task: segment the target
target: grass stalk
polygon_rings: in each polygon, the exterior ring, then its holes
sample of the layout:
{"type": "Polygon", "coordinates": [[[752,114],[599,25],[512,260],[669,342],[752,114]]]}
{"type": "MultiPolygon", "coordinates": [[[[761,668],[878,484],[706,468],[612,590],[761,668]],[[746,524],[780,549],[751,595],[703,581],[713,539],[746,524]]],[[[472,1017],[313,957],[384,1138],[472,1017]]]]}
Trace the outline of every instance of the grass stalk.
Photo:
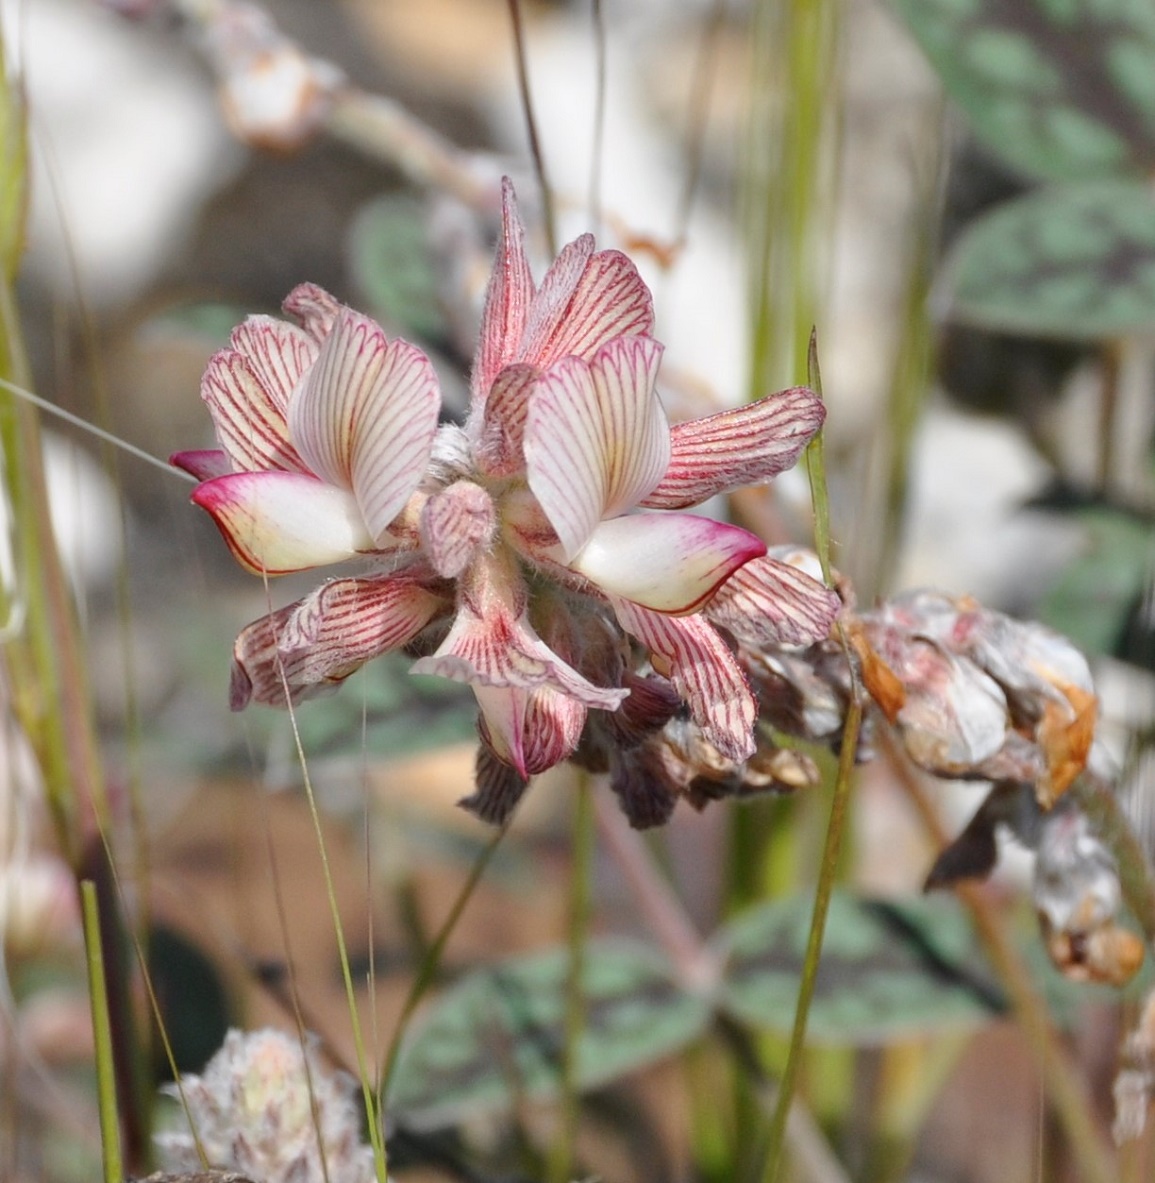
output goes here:
{"type": "Polygon", "coordinates": [[[103,1177],[105,1183],[120,1183],[125,1177],[120,1145],[116,1073],[105,974],[105,964],[95,883],[85,879],[80,885],[90,1001],[94,1036],[98,1102],[101,1132],[103,1177]]]}

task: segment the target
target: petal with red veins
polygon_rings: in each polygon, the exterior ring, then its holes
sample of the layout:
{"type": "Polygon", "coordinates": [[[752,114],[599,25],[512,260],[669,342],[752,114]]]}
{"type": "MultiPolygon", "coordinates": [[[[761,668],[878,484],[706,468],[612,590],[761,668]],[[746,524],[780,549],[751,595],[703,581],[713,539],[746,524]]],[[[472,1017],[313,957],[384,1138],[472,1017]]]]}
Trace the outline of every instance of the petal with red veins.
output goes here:
{"type": "Polygon", "coordinates": [[[190,498],[211,515],[237,560],[251,572],[277,575],[345,560],[360,552],[372,550],[375,543],[364,527],[355,499],[348,493],[304,474],[280,472],[241,472],[218,477],[199,485],[190,498]]]}
{"type": "Polygon", "coordinates": [[[753,727],[756,716],[756,703],[732,654],[715,630],[702,616],[673,617],[653,612],[624,600],[614,600],[613,604],[621,626],[648,648],[661,672],[669,671],[670,680],[689,708],[692,717],[711,744],[730,760],[741,761],[749,757],[755,749],[753,727]]]}
{"type": "Polygon", "coordinates": [[[289,419],[291,436],[310,468],[329,483],[353,490],[371,536],[383,542],[390,523],[404,506],[425,471],[437,426],[440,402],[438,382],[431,363],[418,348],[399,339],[388,342],[382,329],[370,318],[343,308],[291,405],[289,419]]]}
{"type": "Polygon", "coordinates": [[[473,408],[478,413],[482,412],[492,384],[503,367],[516,359],[529,308],[534,296],[534,286],[524,247],[524,233],[511,180],[504,178],[502,188],[502,225],[493,269],[485,298],[477,356],[471,380],[473,408]]]}
{"type": "Polygon", "coordinates": [[[292,392],[317,355],[318,347],[305,331],[292,324],[267,316],[251,316],[234,329],[230,337],[230,346],[248,361],[251,371],[268,395],[270,402],[277,406],[285,417],[292,392]]]}
{"type": "Polygon", "coordinates": [[[455,482],[426,500],[421,512],[420,533],[423,547],[434,570],[444,578],[457,578],[473,560],[478,551],[488,545],[493,535],[496,519],[493,502],[488,492],[475,483],[463,480],[455,482]]]}
{"type": "Polygon", "coordinates": [[[302,471],[305,467],[289,436],[283,390],[272,391],[259,380],[252,361],[234,348],[229,347],[219,351],[210,358],[201,382],[201,397],[208,406],[220,446],[230,457],[236,471],[271,470],[302,471]]]}
{"type": "Polygon", "coordinates": [[[707,617],[713,622],[724,627],[740,641],[753,646],[774,645],[809,645],[826,638],[841,606],[837,593],[791,565],[767,556],[744,565],[728,579],[705,609],[707,617]]]}
{"type": "Polygon", "coordinates": [[[529,690],[474,685],[473,689],[482,714],[483,738],[498,757],[513,767],[524,779],[545,771],[572,755],[580,738],[587,714],[586,706],[547,686],[529,690]]]}
{"type": "Polygon", "coordinates": [[[535,367],[517,363],[505,367],[491,386],[474,452],[477,464],[486,475],[499,477],[513,475],[524,468],[523,441],[531,390],[541,372],[535,367]]]}
{"type": "Polygon", "coordinates": [[[652,514],[627,515],[598,524],[584,548],[568,564],[608,594],[628,599],[655,611],[680,615],[697,611],[734,572],[766,552],[765,542],[745,530],[693,514],[652,514]]]}
{"type": "Polygon", "coordinates": [[[570,355],[589,359],[608,341],[618,337],[651,334],[654,321],[651,294],[631,260],[619,251],[609,250],[593,254],[593,238],[587,234],[565,249],[545,278],[526,327],[526,334],[520,357],[543,368],[562,358],[570,355]]]}
{"type": "Polygon", "coordinates": [[[590,362],[566,357],[541,376],[531,396],[523,445],[528,483],[558,535],[566,562],[586,544],[599,520],[626,511],[657,484],[668,465],[670,451],[668,423],[653,389],[662,349],[652,338],[630,337],[609,342],[590,362]]]}
{"type": "Polygon", "coordinates": [[[319,344],[328,334],[342,306],[336,298],[316,284],[303,283],[296,286],[282,302],[283,311],[294,318],[313,341],[319,344]]]}
{"type": "Polygon", "coordinates": [[[746,485],[768,481],[791,466],[825,420],[825,408],[820,398],[807,388],[797,386],[744,406],[671,427],[672,457],[661,483],[640,502],[646,508],[675,509],[699,504],[710,497],[746,485]]]}
{"type": "Polygon", "coordinates": [[[188,473],[201,482],[233,472],[232,464],[227,453],[218,449],[185,451],[172,454],[168,459],[171,465],[188,473]]]}
{"type": "Polygon", "coordinates": [[[573,305],[573,298],[596,247],[594,235],[586,233],[564,246],[548,269],[528,310],[522,337],[517,344],[516,358],[544,367],[564,355],[549,351],[549,342],[556,335],[573,305]]]}
{"type": "Polygon", "coordinates": [[[587,706],[615,710],[626,694],[625,690],[595,686],[565,662],[538,637],[524,616],[516,616],[490,601],[490,612],[484,617],[473,611],[466,596],[459,596],[457,614],[448,636],[435,653],[414,663],[411,672],[445,677],[477,686],[530,690],[547,685],[587,706]]]}
{"type": "Polygon", "coordinates": [[[403,646],[413,639],[438,613],[449,607],[444,599],[410,580],[396,579],[345,579],[329,582],[300,601],[253,622],[240,633],[235,644],[230,696],[231,709],[241,710],[251,701],[284,707],[286,686],[293,704],[331,689],[370,659],[403,646]]]}

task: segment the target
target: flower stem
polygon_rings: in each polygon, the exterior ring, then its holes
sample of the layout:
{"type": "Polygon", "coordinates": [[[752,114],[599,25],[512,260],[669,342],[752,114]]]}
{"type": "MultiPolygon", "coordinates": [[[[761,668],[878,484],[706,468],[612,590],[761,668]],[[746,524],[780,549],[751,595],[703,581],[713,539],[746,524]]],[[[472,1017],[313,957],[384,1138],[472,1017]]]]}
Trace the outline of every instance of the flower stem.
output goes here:
{"type": "Polygon", "coordinates": [[[863,706],[855,694],[848,707],[842,738],[841,752],[809,935],[788,1055],[766,1141],[767,1148],[763,1178],[768,1183],[776,1179],[780,1167],[786,1127],[803,1054],[809,1009],[812,1001],[829,905],[838,869],[842,837],[845,829],[863,706]]]}
{"type": "Polygon", "coordinates": [[[422,963],[406,997],[379,1078],[377,1089],[378,1107],[383,1108],[387,1093],[408,1026],[414,1012],[433,981],[445,947],[491,859],[508,830],[508,820],[476,858],[468,877],[436,935],[423,957],[422,963]]]}
{"type": "Polygon", "coordinates": [[[592,788],[587,774],[582,773],[578,783],[575,804],[568,938],[569,962],[566,984],[566,1008],[562,1055],[561,1126],[560,1134],[553,1142],[547,1164],[546,1183],[567,1183],[571,1179],[580,1120],[579,1077],[580,1044],[585,1018],[583,982],[586,944],[589,926],[592,868],[596,832],[592,788]]]}

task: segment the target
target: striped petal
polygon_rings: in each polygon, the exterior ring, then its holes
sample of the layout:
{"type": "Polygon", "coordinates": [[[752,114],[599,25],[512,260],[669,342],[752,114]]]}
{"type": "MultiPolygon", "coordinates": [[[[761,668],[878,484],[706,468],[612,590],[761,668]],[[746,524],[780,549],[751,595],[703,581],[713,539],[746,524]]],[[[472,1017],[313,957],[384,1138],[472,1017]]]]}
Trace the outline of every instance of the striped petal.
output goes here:
{"type": "Polygon", "coordinates": [[[529,307],[534,295],[534,286],[524,248],[524,233],[511,180],[504,178],[502,185],[502,223],[493,270],[488,287],[482,316],[479,345],[471,380],[472,403],[476,414],[482,413],[492,384],[503,367],[516,359],[529,307]]]}
{"type": "Polygon", "coordinates": [[[259,619],[242,630],[235,643],[229,702],[233,710],[241,710],[252,700],[274,706],[286,706],[286,688],[289,702],[295,703],[335,687],[368,660],[407,644],[439,613],[449,607],[445,600],[410,580],[394,579],[345,579],[329,582],[299,602],[259,619]]]}
{"type": "Polygon", "coordinates": [[[669,457],[669,426],[653,389],[662,347],[650,338],[634,337],[610,341],[589,363],[577,358],[563,359],[542,375],[530,400],[523,445],[529,486],[555,529],[567,562],[587,543],[600,519],[624,512],[656,486],[667,466],[669,457]]]}
{"type": "Polygon", "coordinates": [[[311,469],[328,482],[353,491],[372,537],[383,543],[389,525],[404,506],[426,468],[437,427],[440,400],[437,379],[431,363],[419,349],[401,340],[388,341],[380,327],[369,318],[343,307],[289,410],[289,433],[311,469]]]}
{"type": "Polygon", "coordinates": [[[172,454],[168,459],[171,465],[188,473],[200,481],[204,481],[231,473],[233,468],[227,453],[219,449],[185,451],[172,454]]]}
{"type": "Polygon", "coordinates": [[[753,727],[756,716],[756,703],[733,656],[718,634],[701,616],[673,617],[653,612],[624,600],[614,600],[613,605],[621,626],[648,648],[659,672],[667,672],[675,688],[688,706],[692,717],[712,745],[727,759],[741,761],[749,757],[755,749],[753,727]]]}
{"type": "Polygon", "coordinates": [[[610,250],[593,253],[594,239],[586,234],[564,249],[545,277],[529,316],[519,358],[544,368],[566,356],[576,356],[589,359],[605,344],[616,337],[651,334],[654,321],[651,295],[633,263],[621,252],[610,250]]]}
{"type": "Polygon", "coordinates": [[[726,628],[736,639],[751,646],[780,645],[806,646],[826,638],[842,604],[837,593],[790,564],[766,556],[745,564],[728,579],[705,609],[707,617],[714,623],[726,628]]]}
{"type": "Polygon", "coordinates": [[[457,611],[451,630],[437,652],[414,663],[413,672],[445,677],[476,686],[530,690],[547,685],[587,706],[614,710],[625,696],[626,690],[595,686],[551,650],[534,631],[518,602],[517,588],[507,588],[494,573],[479,562],[468,579],[459,584],[457,611]]]}
{"type": "Polygon", "coordinates": [[[309,337],[318,344],[328,335],[342,307],[337,299],[319,286],[311,283],[303,283],[296,286],[282,302],[283,311],[297,321],[309,337]]]}
{"type": "Polygon", "coordinates": [[[278,575],[345,560],[360,552],[372,550],[375,544],[362,523],[355,499],[348,493],[303,474],[280,472],[241,472],[206,481],[193,492],[191,500],[206,510],[213,518],[237,560],[252,573],[278,575]]]}
{"type": "Polygon", "coordinates": [[[531,390],[541,373],[536,367],[515,363],[504,368],[491,386],[473,454],[479,467],[486,475],[500,477],[513,475],[524,469],[523,442],[531,390]]]}
{"type": "Polygon", "coordinates": [[[531,690],[474,685],[473,690],[481,711],[483,738],[497,756],[515,769],[524,779],[543,772],[570,757],[580,739],[587,713],[585,706],[567,695],[545,686],[531,690]]]}
{"type": "Polygon", "coordinates": [[[608,594],[628,599],[655,611],[676,614],[696,612],[737,569],[766,553],[765,542],[745,530],[692,514],[639,514],[612,519],[598,524],[584,548],[571,560],[569,566],[589,579],[608,594]]]}
{"type": "MultiPolygon", "coordinates": [[[[286,418],[287,391],[275,382],[274,375],[277,364],[271,360],[278,350],[278,341],[285,346],[285,355],[293,354],[287,338],[280,338],[270,329],[265,333],[266,357],[259,362],[231,347],[218,351],[209,361],[201,383],[201,396],[209,408],[220,447],[230,456],[235,471],[281,470],[301,471],[306,467],[290,439],[286,418]]],[[[254,340],[260,337],[261,331],[254,328],[249,334],[254,340]]],[[[281,358],[281,364],[286,368],[292,363],[281,358]]]]}
{"type": "Polygon", "coordinates": [[[791,466],[825,420],[825,408],[820,398],[807,388],[797,387],[774,394],[748,405],[671,427],[672,461],[660,483],[640,503],[647,508],[676,509],[699,504],[710,497],[746,485],[768,481],[791,466]]]}
{"type": "Polygon", "coordinates": [[[229,345],[247,360],[254,375],[284,419],[292,392],[306,370],[317,357],[318,347],[305,331],[296,326],[268,316],[250,316],[232,331],[229,345]]]}

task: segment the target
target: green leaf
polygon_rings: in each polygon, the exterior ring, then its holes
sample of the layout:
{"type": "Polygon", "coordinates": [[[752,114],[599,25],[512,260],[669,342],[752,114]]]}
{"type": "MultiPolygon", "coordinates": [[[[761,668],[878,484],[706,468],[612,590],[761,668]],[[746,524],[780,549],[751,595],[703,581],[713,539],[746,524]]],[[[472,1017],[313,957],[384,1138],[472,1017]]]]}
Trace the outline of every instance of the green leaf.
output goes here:
{"type": "Polygon", "coordinates": [[[1148,330],[1155,325],[1155,195],[1145,183],[1117,180],[1058,185],[1007,203],[971,225],[952,250],[944,272],[948,316],[966,323],[1024,334],[1092,339],[1148,330]]]}
{"type": "MultiPolygon", "coordinates": [[[[976,946],[969,921],[954,897],[942,896],[887,902],[857,898],[842,890],[832,897],[808,1029],[810,1040],[818,1043],[863,1045],[878,1044],[922,1033],[978,1026],[1001,1014],[1006,1006],[1001,992],[985,970],[976,967],[976,946]]],[[[739,915],[719,935],[719,946],[727,959],[720,1004],[742,1022],[787,1036],[791,1030],[813,901],[806,895],[763,904],[739,915]]]]}
{"type": "Polygon", "coordinates": [[[1146,0],[893,0],[896,9],[920,44],[950,95],[969,116],[977,136],[1012,166],[1042,178],[1073,179],[1120,172],[1145,173],[1155,164],[1155,7],[1146,0]]]}
{"type": "Polygon", "coordinates": [[[439,340],[448,334],[439,297],[437,278],[427,239],[424,207],[417,199],[406,195],[389,195],[374,200],[361,207],[349,230],[350,259],[354,276],[375,314],[399,327],[405,334],[427,340],[439,340]]]}
{"type": "MultiPolygon", "coordinates": [[[[452,1123],[464,1116],[511,1107],[520,1097],[547,1098],[559,1092],[566,1006],[567,950],[555,949],[473,972],[442,995],[424,1016],[402,1056],[387,1106],[389,1113],[426,1129],[452,1123]]],[[[586,1015],[577,1050],[577,1083],[582,1090],[596,1087],[674,1053],[701,1035],[711,1016],[709,1002],[681,991],[662,957],[637,943],[593,941],[586,946],[583,968],[586,1015]]]]}
{"type": "Polygon", "coordinates": [[[1092,654],[1114,655],[1131,607],[1148,582],[1152,570],[1153,544],[1151,525],[1120,514],[1101,512],[1080,515],[1087,528],[1088,540],[1085,551],[1065,569],[1045,595],[1040,606],[1040,619],[1068,636],[1079,647],[1092,654]]]}

